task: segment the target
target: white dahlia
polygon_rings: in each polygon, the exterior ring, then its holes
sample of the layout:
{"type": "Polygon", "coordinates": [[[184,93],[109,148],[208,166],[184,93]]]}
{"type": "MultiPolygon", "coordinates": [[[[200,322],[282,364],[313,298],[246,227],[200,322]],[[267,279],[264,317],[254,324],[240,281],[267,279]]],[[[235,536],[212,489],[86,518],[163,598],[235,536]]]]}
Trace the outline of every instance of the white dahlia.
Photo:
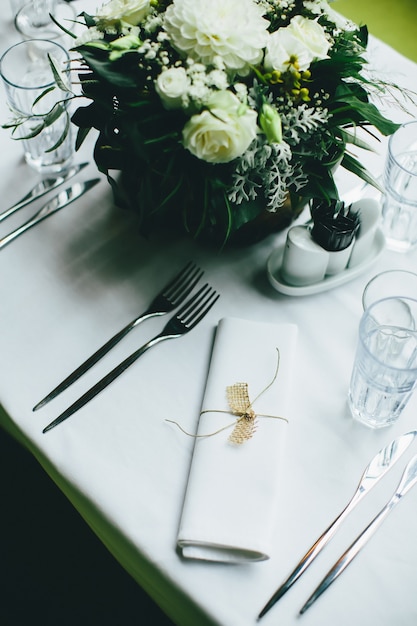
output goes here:
{"type": "Polygon", "coordinates": [[[267,27],[269,23],[263,16],[263,10],[252,0],[175,0],[166,10],[164,26],[171,39],[173,45],[179,52],[207,65],[214,65],[215,58],[220,56],[226,67],[242,74],[246,72],[250,64],[256,64],[261,61],[268,37],[267,27]]]}

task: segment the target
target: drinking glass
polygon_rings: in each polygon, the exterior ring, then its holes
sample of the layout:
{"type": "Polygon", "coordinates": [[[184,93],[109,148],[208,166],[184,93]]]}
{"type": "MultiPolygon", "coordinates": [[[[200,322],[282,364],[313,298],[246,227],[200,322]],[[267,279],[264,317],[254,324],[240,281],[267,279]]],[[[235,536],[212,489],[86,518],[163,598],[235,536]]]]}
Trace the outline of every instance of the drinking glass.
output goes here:
{"type": "Polygon", "coordinates": [[[382,428],[395,423],[412,395],[417,382],[417,299],[404,297],[398,298],[392,297],[376,301],[365,309],[359,325],[359,335],[348,395],[348,401],[353,418],[371,428],[382,428]]]}
{"type": "Polygon", "coordinates": [[[43,39],[57,42],[64,46],[69,38],[67,34],[52,21],[50,14],[60,24],[69,31],[73,30],[75,23],[75,11],[71,5],[67,2],[63,2],[59,0],[28,0],[16,14],[15,19],[15,27],[25,40],[33,39],[31,40],[43,39]]]}
{"type": "Polygon", "coordinates": [[[10,4],[12,13],[14,19],[19,10],[23,7],[27,0],[10,0],[10,4]]]}
{"type": "Polygon", "coordinates": [[[390,138],[388,144],[388,155],[385,167],[384,180],[384,194],[382,210],[382,229],[385,235],[387,248],[405,253],[417,244],[417,120],[403,124],[390,138]]]}
{"type": "Polygon", "coordinates": [[[389,297],[409,297],[417,299],[417,274],[408,270],[394,269],[381,272],[376,275],[368,282],[363,291],[362,300],[363,310],[367,309],[373,302],[389,297]]]}
{"type": "Polygon", "coordinates": [[[74,155],[73,138],[68,113],[68,94],[56,85],[48,56],[53,57],[57,66],[69,72],[69,55],[63,47],[52,41],[36,40],[37,55],[35,61],[30,55],[32,41],[28,40],[14,45],[5,52],[0,60],[0,73],[5,89],[9,106],[15,119],[23,120],[16,131],[23,146],[26,161],[32,167],[43,174],[61,171],[68,166],[74,155]],[[34,136],[35,129],[41,127],[46,115],[48,115],[57,103],[61,104],[62,112],[51,124],[44,127],[38,135],[34,136]],[[69,125],[68,132],[65,141],[60,141],[69,125]],[[50,89],[47,95],[40,96],[50,89]]]}

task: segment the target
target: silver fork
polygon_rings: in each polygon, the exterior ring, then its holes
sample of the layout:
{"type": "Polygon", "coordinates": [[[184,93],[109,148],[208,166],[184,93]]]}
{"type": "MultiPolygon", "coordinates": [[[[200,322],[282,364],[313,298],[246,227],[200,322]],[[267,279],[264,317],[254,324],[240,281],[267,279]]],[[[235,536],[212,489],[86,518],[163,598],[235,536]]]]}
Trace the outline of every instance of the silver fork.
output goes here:
{"type": "Polygon", "coordinates": [[[204,272],[190,261],[160,292],[153,300],[146,310],[134,319],[112,337],[92,355],[67,377],[44,398],[33,407],[33,411],[40,409],[66,389],[86,372],[106,354],[133,329],[140,323],[151,317],[158,316],[171,312],[185,300],[200,279],[204,272]]]}
{"type": "Polygon", "coordinates": [[[106,375],[54,420],[42,430],[44,434],[64,421],[86,404],[112,382],[150,348],[163,340],[177,338],[185,334],[191,330],[200,322],[213,306],[220,296],[206,283],[199,291],[194,294],[172,318],[167,323],[161,333],[157,335],[134,352],[106,375]]]}

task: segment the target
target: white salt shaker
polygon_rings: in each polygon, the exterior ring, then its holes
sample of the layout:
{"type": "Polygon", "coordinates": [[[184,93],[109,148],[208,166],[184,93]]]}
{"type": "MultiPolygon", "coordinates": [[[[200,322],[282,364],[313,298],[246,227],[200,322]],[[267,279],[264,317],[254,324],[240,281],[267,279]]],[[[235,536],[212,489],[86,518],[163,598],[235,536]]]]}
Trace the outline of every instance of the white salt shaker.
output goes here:
{"type": "Polygon", "coordinates": [[[281,270],[281,274],[283,278],[288,284],[296,286],[304,286],[316,283],[320,281],[324,278],[327,268],[329,260],[329,253],[312,239],[309,226],[303,225],[298,225],[289,229],[287,236],[281,270]]]}

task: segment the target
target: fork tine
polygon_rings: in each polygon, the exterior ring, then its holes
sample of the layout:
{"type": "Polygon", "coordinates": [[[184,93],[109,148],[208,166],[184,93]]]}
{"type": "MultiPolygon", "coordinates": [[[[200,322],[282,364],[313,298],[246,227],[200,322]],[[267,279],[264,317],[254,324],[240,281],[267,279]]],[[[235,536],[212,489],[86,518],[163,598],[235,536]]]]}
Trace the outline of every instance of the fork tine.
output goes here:
{"type": "Polygon", "coordinates": [[[193,310],[196,305],[198,305],[201,300],[211,288],[206,282],[198,291],[189,298],[177,312],[176,317],[182,320],[186,316],[193,310]]]}
{"type": "Polygon", "coordinates": [[[177,314],[171,318],[161,333],[149,341],[129,356],[106,375],[47,426],[41,431],[45,433],[64,421],[81,408],[111,383],[151,347],[161,341],[181,336],[185,334],[198,324],[213,306],[220,296],[206,283],[197,293],[193,295],[177,314]],[[183,314],[188,321],[184,321],[181,317],[183,314]],[[173,334],[173,326],[177,328],[173,334]]]}
{"type": "Polygon", "coordinates": [[[219,297],[213,289],[207,284],[207,283],[202,287],[192,296],[177,313],[177,318],[189,329],[193,328],[204,316],[219,297]],[[200,314],[206,306],[208,308],[200,315],[200,314]],[[211,300],[213,300],[209,307],[208,306],[211,300]]]}
{"type": "Polygon", "coordinates": [[[193,329],[205,316],[214,305],[217,301],[221,295],[213,291],[205,301],[200,306],[197,311],[194,311],[194,316],[197,315],[194,319],[190,320],[187,324],[189,330],[193,329]]]}
{"type": "Polygon", "coordinates": [[[163,295],[175,306],[180,303],[189,295],[204,273],[205,272],[193,264],[188,264],[184,269],[168,287],[168,289],[164,290],[163,295]]]}
{"type": "Polygon", "coordinates": [[[195,263],[190,260],[165,286],[162,290],[161,293],[168,297],[181,287],[182,284],[188,280],[190,275],[198,269],[195,263]]]}
{"type": "Polygon", "coordinates": [[[162,291],[164,293],[168,292],[171,288],[175,288],[176,285],[195,267],[195,263],[189,260],[184,267],[172,278],[171,278],[162,291]]]}
{"type": "Polygon", "coordinates": [[[160,315],[170,311],[182,303],[191,292],[200,279],[204,272],[200,269],[190,260],[182,269],[159,293],[153,301],[148,309],[130,322],[114,335],[85,361],[79,366],[60,383],[45,397],[33,407],[33,411],[36,411],[44,406],[76,381],[106,354],[134,328],[142,321],[154,315],[160,315]]]}

